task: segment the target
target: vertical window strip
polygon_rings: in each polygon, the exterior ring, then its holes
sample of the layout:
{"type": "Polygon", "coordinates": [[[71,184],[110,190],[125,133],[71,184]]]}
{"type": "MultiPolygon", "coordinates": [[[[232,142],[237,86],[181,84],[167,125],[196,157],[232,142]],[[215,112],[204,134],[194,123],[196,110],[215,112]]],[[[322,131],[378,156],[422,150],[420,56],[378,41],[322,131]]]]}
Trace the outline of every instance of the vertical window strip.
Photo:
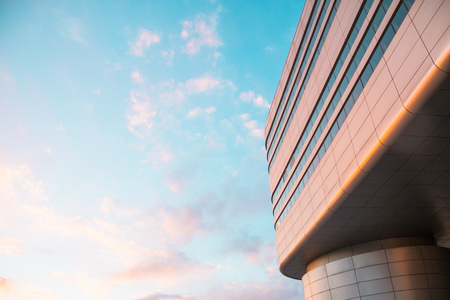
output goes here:
{"type": "MultiPolygon", "coordinates": [[[[274,156],[270,157],[272,150],[270,145],[267,152],[267,156],[269,161],[268,171],[270,172],[273,164],[278,154],[279,149],[283,142],[285,136],[289,128],[290,124],[290,120],[288,120],[282,132],[281,139],[277,142],[274,152],[274,156]]],[[[303,84],[302,88],[298,94],[296,98],[296,102],[294,103],[294,107],[291,111],[290,119],[292,119],[294,114],[295,114],[299,99],[303,96],[303,94],[306,84],[303,84]]],[[[373,3],[373,0],[368,0],[370,1],[365,2],[370,4],[367,9],[362,16],[364,18],[358,19],[357,28],[361,28],[363,22],[370,8],[373,3]],[[359,23],[359,27],[358,26],[359,23]]],[[[334,83],[336,77],[339,72],[338,71],[342,66],[342,65],[337,68],[332,73],[334,77],[332,81],[334,83]]],[[[272,141],[272,143],[277,139],[280,127],[277,128],[277,133],[275,137],[272,141]]],[[[344,57],[346,57],[350,48],[350,47],[343,49],[348,52],[346,52],[344,57]]],[[[308,73],[305,80],[309,80],[310,73],[309,75],[308,73]]],[[[342,64],[344,62],[339,60],[338,59],[338,63],[342,64]]],[[[279,124],[279,126],[284,123],[282,120],[279,124]]],[[[355,39],[357,32],[354,36],[355,39]]],[[[313,63],[315,64],[314,58],[313,63]]],[[[366,7],[364,5],[364,10],[366,7]]],[[[287,106],[290,104],[288,102],[287,106]]],[[[331,22],[327,23],[330,24],[331,22]]],[[[336,9],[337,11],[337,6],[336,9]]],[[[334,19],[334,14],[333,17],[334,19]]]]}
{"type": "MultiPolygon", "coordinates": [[[[356,19],[356,21],[351,31],[348,35],[347,41],[342,48],[339,56],[336,61],[335,65],[330,72],[331,73],[320,95],[315,108],[314,108],[310,118],[308,121],[304,131],[299,138],[294,151],[274,191],[271,198],[272,202],[276,199],[286,179],[290,173],[292,166],[297,159],[304,144],[317,118],[318,114],[322,108],[341,69],[344,61],[345,61],[353,44],[370,9],[373,4],[373,0],[368,0],[363,5],[359,12],[359,15],[356,19]]],[[[277,155],[278,149],[272,160],[269,163],[269,171],[275,159],[276,154],[277,155]]],[[[356,70],[356,65],[351,65],[353,72],[356,70]]],[[[306,163],[306,158],[309,154],[302,160],[302,164],[306,163]]],[[[331,112],[326,115],[329,119],[331,116],[331,112]]],[[[294,109],[291,115],[292,117],[295,113],[294,109]]],[[[297,174],[291,175],[296,177],[299,175],[297,174]]]]}
{"type": "Polygon", "coordinates": [[[304,187],[315,170],[323,156],[331,144],[355,103],[368,81],[363,79],[363,76],[371,77],[375,69],[406,16],[413,3],[410,3],[414,0],[400,1],[400,3],[394,16],[386,27],[380,40],[377,44],[372,54],[352,90],[346,100],[338,116],[331,127],[319,150],[314,157],[313,162],[309,166],[300,182],[297,186],[295,192],[293,193],[283,211],[275,223],[275,230],[279,227],[298,198],[304,187]],[[387,34],[392,31],[394,35],[387,34]],[[379,54],[381,50],[382,54],[380,56],[379,54]]]}
{"type": "MultiPolygon", "coordinates": [[[[349,73],[350,68],[348,66],[347,69],[341,80],[331,101],[321,121],[325,124],[317,127],[307,147],[309,150],[307,155],[304,154],[299,164],[295,169],[298,170],[297,174],[300,173],[304,166],[321,135],[328,121],[326,117],[330,113],[332,114],[340,101],[343,94],[348,85],[348,80],[344,80],[348,75],[348,78],[352,78],[355,73],[349,73]]],[[[366,30],[366,31],[356,51],[357,54],[361,52],[361,57],[364,55],[370,42],[373,38],[375,34],[373,30],[373,26],[379,26],[387,11],[383,9],[382,3],[380,3],[375,14],[366,30]],[[381,13],[383,17],[380,21],[377,17],[381,13]],[[367,40],[369,40],[369,44],[367,44],[367,40]]],[[[283,204],[290,191],[291,190],[286,187],[275,208],[274,212],[277,213],[283,204]]],[[[293,175],[289,181],[293,183],[297,179],[298,175],[293,175]]],[[[384,2],[392,3],[392,0],[386,0],[384,2]]],[[[357,69],[352,67],[353,72],[357,69]]],[[[287,187],[291,186],[289,183],[287,187]]]]}
{"type": "Polygon", "coordinates": [[[297,53],[294,64],[290,72],[289,79],[287,84],[283,92],[283,95],[275,113],[275,117],[265,142],[266,150],[267,148],[267,144],[270,139],[271,135],[274,135],[272,130],[276,124],[280,114],[278,113],[283,107],[284,102],[286,98],[286,94],[289,92],[290,86],[295,75],[296,69],[301,57],[302,52],[307,40],[308,36],[313,24],[314,19],[318,9],[320,1],[316,1],[314,4],[311,15],[309,19],[306,31],[302,38],[301,45],[297,53]]]}
{"type": "MultiPolygon", "coordinates": [[[[280,131],[288,112],[291,105],[292,101],[305,69],[311,53],[322,24],[324,18],[331,0],[326,0],[322,8],[320,13],[319,18],[315,26],[313,33],[306,51],[301,64],[300,69],[297,73],[294,86],[290,92],[287,103],[284,108],[281,114],[281,120],[276,124],[276,128],[274,132],[274,138],[270,139],[269,145],[267,149],[267,158],[269,158],[273,151],[273,146],[275,142],[278,138],[280,131]]],[[[340,0],[338,0],[334,7],[335,7],[339,4],[340,0]]],[[[302,86],[306,85],[304,78],[302,86]]]]}

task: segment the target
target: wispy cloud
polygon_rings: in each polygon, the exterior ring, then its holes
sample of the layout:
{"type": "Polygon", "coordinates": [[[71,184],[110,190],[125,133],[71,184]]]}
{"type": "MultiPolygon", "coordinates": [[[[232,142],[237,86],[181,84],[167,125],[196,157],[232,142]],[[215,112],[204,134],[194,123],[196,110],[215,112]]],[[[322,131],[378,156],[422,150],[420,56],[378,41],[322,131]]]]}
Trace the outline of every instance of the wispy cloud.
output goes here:
{"type": "Polygon", "coordinates": [[[0,290],[7,291],[9,291],[10,290],[12,285],[12,281],[7,279],[3,277],[0,277],[0,290]]]}
{"type": "Polygon", "coordinates": [[[185,183],[183,179],[173,174],[166,179],[166,186],[175,194],[180,194],[183,192],[184,192],[185,183]]]}
{"type": "Polygon", "coordinates": [[[136,42],[134,43],[129,43],[131,47],[130,51],[126,53],[139,57],[144,57],[144,51],[150,47],[153,44],[159,43],[161,40],[161,36],[155,33],[145,29],[141,28],[139,31],[138,37],[136,42]]]}
{"type": "Polygon", "coordinates": [[[161,54],[164,60],[166,60],[166,65],[170,66],[172,65],[172,61],[174,56],[174,52],[173,50],[171,51],[163,51],[165,50],[161,51],[161,54]]]}
{"type": "Polygon", "coordinates": [[[169,173],[166,177],[166,186],[170,188],[174,194],[180,194],[184,192],[186,186],[192,183],[193,177],[197,171],[198,167],[197,162],[193,163],[192,162],[187,164],[179,166],[177,169],[169,173]]]}
{"type": "Polygon", "coordinates": [[[57,126],[56,125],[56,129],[59,131],[65,132],[65,129],[61,123],[57,126]]]}
{"type": "Polygon", "coordinates": [[[188,20],[181,22],[180,21],[181,25],[182,23],[183,29],[180,35],[180,36],[182,39],[186,39],[188,38],[190,34],[189,34],[192,30],[193,26],[193,22],[191,21],[186,21],[188,20]]]}
{"type": "Polygon", "coordinates": [[[131,77],[132,77],[134,82],[139,83],[141,83],[145,80],[142,78],[142,74],[138,71],[140,70],[136,70],[131,73],[131,77]]]}
{"type": "Polygon", "coordinates": [[[188,93],[197,93],[206,92],[218,89],[221,89],[225,87],[230,87],[234,88],[234,84],[230,80],[226,80],[216,77],[209,75],[205,75],[197,78],[189,79],[185,84],[188,93]]]}
{"type": "Polygon", "coordinates": [[[217,47],[223,45],[223,43],[218,36],[216,29],[218,17],[217,13],[214,14],[209,16],[202,14],[197,15],[193,21],[185,21],[181,22],[183,28],[180,37],[184,39],[188,39],[190,37],[185,46],[183,47],[182,52],[192,55],[199,52],[203,46],[213,47],[217,47]]]}
{"type": "Polygon", "coordinates": [[[167,207],[158,209],[158,219],[161,225],[162,232],[173,242],[176,242],[177,245],[184,245],[191,241],[195,237],[201,235],[203,232],[202,218],[200,212],[194,209],[188,207],[184,207],[180,209],[168,206],[167,207]]]}
{"type": "Polygon", "coordinates": [[[214,270],[216,266],[206,263],[202,263],[188,258],[184,253],[177,251],[160,251],[155,253],[146,260],[140,262],[114,274],[111,278],[118,281],[138,281],[148,279],[157,282],[164,283],[165,285],[184,284],[197,280],[204,279],[205,275],[214,270]]]}
{"type": "Polygon", "coordinates": [[[30,168],[26,165],[18,165],[20,166],[8,167],[0,167],[0,178],[3,178],[0,181],[0,192],[5,198],[7,197],[18,198],[18,195],[15,190],[15,187],[19,187],[29,195],[33,201],[42,200],[46,202],[49,200],[44,188],[45,185],[44,182],[35,180],[31,174],[30,168]]]}
{"type": "Polygon", "coordinates": [[[28,216],[32,222],[32,230],[41,233],[51,233],[63,238],[82,239],[95,242],[102,246],[103,253],[112,253],[117,260],[126,261],[133,259],[138,259],[146,255],[147,249],[137,246],[133,241],[127,240],[123,240],[105,232],[102,227],[97,227],[95,223],[91,221],[78,216],[72,218],[68,217],[61,213],[56,211],[52,207],[23,205],[21,207],[24,214],[28,216]]]}
{"type": "Polygon", "coordinates": [[[113,63],[108,59],[107,58],[106,63],[109,67],[105,70],[109,72],[110,72],[119,70],[123,68],[123,66],[120,62],[114,63],[113,63]]]}
{"type": "Polygon", "coordinates": [[[38,151],[42,153],[47,153],[49,156],[52,152],[52,151],[49,147],[45,146],[47,147],[42,147],[38,148],[38,151]]]}
{"type": "Polygon", "coordinates": [[[60,278],[65,280],[70,283],[74,284],[87,298],[95,300],[107,299],[112,289],[113,285],[104,280],[90,277],[83,273],[77,272],[64,273],[56,270],[52,270],[51,272],[54,277],[60,278]]]}
{"type": "Polygon", "coordinates": [[[216,108],[214,107],[208,107],[204,109],[200,108],[201,107],[196,107],[196,108],[189,110],[187,117],[189,118],[193,118],[201,114],[210,114],[216,111],[216,108]]]}
{"type": "Polygon", "coordinates": [[[246,238],[237,239],[235,244],[235,249],[239,249],[244,255],[248,263],[262,265],[270,263],[276,260],[276,251],[274,243],[266,243],[256,236],[248,235],[244,237],[246,238]]]}
{"type": "Polygon", "coordinates": [[[263,139],[264,137],[264,130],[263,128],[259,128],[259,122],[256,120],[250,120],[252,121],[245,122],[244,125],[246,128],[250,130],[249,135],[258,138],[263,139]]]}
{"type": "Polygon", "coordinates": [[[250,90],[247,92],[242,92],[240,95],[240,99],[245,102],[253,102],[253,104],[257,106],[266,108],[270,108],[270,105],[266,99],[265,99],[260,95],[259,94],[255,95],[256,94],[252,91],[250,90]]]}
{"type": "Polygon", "coordinates": [[[59,10],[53,10],[53,11],[57,18],[58,26],[60,33],[63,37],[71,39],[79,44],[88,45],[88,42],[85,37],[87,29],[84,23],[77,18],[68,15],[65,11],[59,10]]]}
{"type": "MultiPolygon", "coordinates": [[[[205,75],[198,77],[189,79],[185,82],[164,81],[158,85],[159,93],[159,98],[164,101],[164,103],[178,106],[183,103],[188,99],[189,95],[203,93],[209,93],[226,88],[230,88],[234,89],[236,88],[233,82],[229,80],[205,74],[205,75]]],[[[195,113],[200,113],[200,109],[196,109],[191,117],[198,115],[195,113]]],[[[208,111],[203,111],[207,113],[212,113],[212,108],[208,108],[208,111]]]]}
{"type": "Polygon", "coordinates": [[[149,102],[149,98],[143,93],[141,93],[133,89],[130,93],[130,100],[132,104],[131,108],[125,115],[129,122],[128,123],[127,128],[134,134],[142,138],[143,138],[143,134],[137,130],[137,127],[143,128],[144,132],[149,132],[152,128],[153,124],[151,120],[156,114],[156,110],[153,110],[149,102]]]}
{"type": "Polygon", "coordinates": [[[2,253],[10,255],[18,255],[22,253],[24,249],[20,242],[17,240],[11,237],[0,236],[0,253],[2,253]]]}
{"type": "Polygon", "coordinates": [[[174,160],[175,158],[175,154],[171,153],[167,148],[162,145],[158,145],[153,147],[152,152],[147,153],[148,157],[152,157],[152,163],[153,167],[155,167],[161,163],[165,164],[170,162],[174,160]]]}
{"type": "Polygon", "coordinates": [[[253,300],[293,299],[304,298],[299,295],[298,289],[302,289],[298,285],[296,281],[284,278],[277,271],[277,275],[270,275],[269,279],[265,280],[253,280],[242,283],[238,281],[226,282],[220,287],[213,287],[206,291],[193,295],[169,294],[158,292],[151,293],[146,296],[134,299],[135,300],[198,300],[203,299],[226,300],[234,300],[238,299],[253,300]]]}
{"type": "Polygon", "coordinates": [[[191,296],[185,296],[178,294],[168,294],[164,293],[156,292],[140,298],[134,299],[135,300],[198,300],[198,298],[191,296]]]}
{"type": "Polygon", "coordinates": [[[125,208],[121,207],[118,201],[113,197],[104,197],[100,199],[100,206],[99,208],[102,212],[114,214],[117,216],[127,216],[127,217],[135,215],[139,213],[139,210],[135,209],[125,208]]]}

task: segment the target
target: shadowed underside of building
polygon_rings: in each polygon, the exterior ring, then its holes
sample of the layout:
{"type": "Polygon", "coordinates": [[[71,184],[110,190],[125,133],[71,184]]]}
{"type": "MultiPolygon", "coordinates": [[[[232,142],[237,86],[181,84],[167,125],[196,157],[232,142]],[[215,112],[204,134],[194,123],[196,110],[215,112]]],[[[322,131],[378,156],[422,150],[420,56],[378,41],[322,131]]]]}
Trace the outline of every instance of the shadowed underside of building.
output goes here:
{"type": "Polygon", "coordinates": [[[269,175],[272,198],[279,270],[286,276],[302,280],[305,299],[450,299],[450,0],[307,0],[304,7],[269,114],[265,130],[269,175]]]}

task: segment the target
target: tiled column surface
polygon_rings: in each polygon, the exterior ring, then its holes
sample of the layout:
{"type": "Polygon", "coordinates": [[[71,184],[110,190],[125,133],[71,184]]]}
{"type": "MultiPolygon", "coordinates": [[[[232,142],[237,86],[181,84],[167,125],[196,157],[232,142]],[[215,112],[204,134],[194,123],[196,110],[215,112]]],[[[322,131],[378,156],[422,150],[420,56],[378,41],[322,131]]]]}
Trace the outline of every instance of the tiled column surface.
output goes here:
{"type": "Polygon", "coordinates": [[[416,238],[399,238],[372,242],[353,246],[338,250],[320,257],[315,260],[308,265],[306,274],[302,277],[305,299],[318,300],[362,299],[367,300],[441,300],[450,299],[450,249],[436,246],[431,240],[416,238]]]}

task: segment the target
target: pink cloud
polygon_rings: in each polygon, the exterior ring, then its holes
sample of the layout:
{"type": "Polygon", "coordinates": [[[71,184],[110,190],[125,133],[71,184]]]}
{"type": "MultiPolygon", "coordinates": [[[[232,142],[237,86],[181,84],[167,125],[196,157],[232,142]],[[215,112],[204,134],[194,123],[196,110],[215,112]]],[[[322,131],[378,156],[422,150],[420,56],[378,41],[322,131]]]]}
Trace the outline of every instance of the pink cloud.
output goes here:
{"type": "Polygon", "coordinates": [[[174,103],[178,105],[183,103],[186,99],[185,93],[182,89],[178,88],[176,88],[173,90],[167,91],[163,93],[160,94],[159,97],[162,100],[169,101],[170,103],[174,103]]]}
{"type": "Polygon", "coordinates": [[[182,24],[183,28],[182,33],[181,31],[180,37],[183,39],[187,39],[189,36],[189,32],[193,26],[193,25],[192,21],[182,21],[184,22],[179,22],[182,24]]]}
{"type": "Polygon", "coordinates": [[[140,70],[136,70],[131,73],[131,77],[133,78],[134,82],[139,83],[141,83],[145,80],[142,78],[142,74],[138,71],[140,70]]]}
{"type": "Polygon", "coordinates": [[[198,298],[191,296],[185,296],[178,294],[171,294],[161,293],[157,292],[159,293],[153,293],[148,295],[141,298],[140,298],[134,300],[198,300],[198,298]]]}
{"type": "Polygon", "coordinates": [[[204,113],[209,114],[210,114],[216,111],[216,108],[214,107],[208,107],[204,109],[200,108],[201,107],[197,107],[189,111],[187,117],[190,118],[192,118],[204,113]]]}
{"type": "Polygon", "coordinates": [[[185,86],[189,94],[190,93],[194,93],[207,92],[211,90],[220,89],[221,89],[228,86],[234,88],[234,84],[230,81],[228,80],[224,80],[208,75],[204,75],[204,76],[196,78],[190,79],[185,83],[185,86]]]}
{"type": "Polygon", "coordinates": [[[118,216],[131,216],[139,213],[139,209],[123,208],[120,206],[118,201],[112,197],[105,197],[101,199],[100,198],[101,203],[99,209],[103,212],[110,214],[108,213],[113,213],[118,216]]]}
{"type": "Polygon", "coordinates": [[[171,51],[161,51],[162,58],[163,57],[166,61],[166,65],[172,65],[172,61],[174,56],[174,52],[173,50],[171,51]]]}
{"type": "Polygon", "coordinates": [[[263,139],[264,137],[264,132],[263,128],[258,128],[258,121],[254,120],[250,120],[252,121],[245,122],[244,125],[246,128],[250,130],[249,135],[258,138],[263,139]]]}
{"type": "Polygon", "coordinates": [[[102,252],[114,254],[115,259],[125,261],[132,259],[137,259],[145,256],[148,252],[148,250],[135,244],[133,241],[120,239],[106,232],[101,224],[83,218],[78,216],[71,218],[64,215],[56,211],[52,208],[41,206],[20,205],[23,212],[31,222],[30,230],[40,234],[53,234],[60,237],[74,239],[81,239],[87,242],[92,241],[102,245],[102,252]]]}
{"type": "Polygon", "coordinates": [[[195,19],[194,22],[188,21],[181,22],[183,29],[180,35],[182,39],[186,39],[190,36],[196,36],[189,39],[182,51],[191,55],[199,52],[203,46],[213,47],[217,47],[223,45],[222,41],[218,37],[216,29],[218,16],[215,14],[209,17],[202,14],[198,14],[195,19]]]}
{"type": "Polygon", "coordinates": [[[179,210],[167,208],[158,210],[158,216],[162,223],[162,229],[165,235],[167,235],[171,240],[183,245],[191,241],[194,237],[202,234],[201,215],[196,211],[189,208],[185,207],[179,210]]]}
{"type": "Polygon", "coordinates": [[[154,157],[153,163],[156,164],[157,164],[160,162],[167,163],[175,159],[175,155],[169,151],[162,145],[158,145],[158,146],[153,147],[153,151],[152,153],[148,153],[153,157],[154,157]]]}
{"type": "Polygon", "coordinates": [[[112,288],[112,284],[104,280],[90,277],[85,274],[78,272],[63,273],[59,271],[53,270],[51,272],[54,277],[60,278],[65,280],[68,282],[77,286],[78,290],[88,298],[91,299],[105,299],[109,294],[112,288]]]}
{"type": "Polygon", "coordinates": [[[60,131],[65,132],[65,128],[63,126],[61,122],[56,128],[59,132],[60,131]]]}
{"type": "Polygon", "coordinates": [[[247,113],[245,113],[240,115],[239,114],[239,118],[243,121],[245,121],[249,119],[250,117],[251,116],[247,113]]]}
{"type": "Polygon", "coordinates": [[[252,235],[246,232],[241,232],[232,242],[229,251],[236,251],[241,252],[244,256],[247,262],[253,264],[263,265],[274,262],[276,259],[276,251],[274,243],[268,243],[264,241],[258,236],[252,235]]]}
{"type": "Polygon", "coordinates": [[[148,98],[145,94],[132,90],[130,93],[130,100],[132,104],[131,110],[126,113],[125,115],[129,122],[127,128],[134,134],[142,138],[143,138],[143,134],[137,131],[137,127],[143,128],[144,132],[148,132],[152,129],[153,124],[150,119],[156,115],[156,111],[152,110],[150,103],[148,102],[148,98]]]}
{"type": "Polygon", "coordinates": [[[198,300],[203,299],[226,300],[239,300],[243,299],[248,300],[265,300],[284,299],[288,300],[303,299],[302,293],[298,291],[302,288],[298,281],[286,278],[283,278],[279,273],[278,276],[272,276],[271,279],[258,281],[255,280],[244,283],[239,283],[236,281],[229,283],[225,282],[222,287],[216,288],[210,288],[207,292],[202,292],[196,295],[169,294],[158,292],[160,293],[151,293],[148,295],[134,300],[198,300]]]}
{"type": "Polygon", "coordinates": [[[173,176],[169,176],[166,180],[166,186],[171,189],[171,191],[175,194],[181,194],[183,191],[184,193],[184,182],[179,178],[173,176]]]}
{"type": "Polygon", "coordinates": [[[18,255],[22,253],[24,249],[20,242],[17,240],[11,237],[0,236],[0,253],[2,253],[10,255],[18,255]]]}
{"type": "Polygon", "coordinates": [[[201,280],[208,273],[217,268],[214,265],[201,263],[192,260],[186,257],[182,252],[176,251],[159,251],[149,258],[121,271],[117,272],[111,276],[111,279],[119,281],[138,281],[148,279],[168,285],[181,284],[185,284],[194,280],[201,280]]]}
{"type": "Polygon", "coordinates": [[[257,106],[266,108],[270,108],[270,105],[266,99],[265,99],[260,95],[254,95],[256,94],[252,91],[250,90],[247,92],[242,92],[240,95],[240,99],[245,102],[253,102],[253,104],[257,106]]]}
{"type": "Polygon", "coordinates": [[[9,291],[10,290],[12,285],[12,281],[0,276],[0,290],[7,291],[9,291]]]}
{"type": "Polygon", "coordinates": [[[216,148],[219,146],[215,143],[217,142],[213,139],[215,138],[209,137],[208,140],[208,147],[212,148],[216,148]]]}
{"type": "Polygon", "coordinates": [[[131,50],[127,53],[133,55],[140,57],[144,57],[144,50],[148,49],[152,44],[158,43],[161,41],[161,37],[157,34],[152,32],[145,29],[140,29],[138,38],[137,42],[133,43],[130,43],[131,47],[131,50]]]}
{"type": "Polygon", "coordinates": [[[49,156],[52,152],[52,151],[49,147],[42,147],[38,149],[40,151],[38,152],[47,153],[49,156]]]}
{"type": "Polygon", "coordinates": [[[45,186],[44,182],[35,180],[32,175],[31,171],[27,165],[18,165],[20,166],[6,167],[0,167],[0,174],[3,178],[0,182],[0,191],[4,197],[18,198],[22,193],[18,195],[17,192],[20,187],[20,192],[24,192],[31,197],[32,200],[37,201],[35,200],[48,202],[49,199],[46,193],[44,188],[45,186]]]}
{"type": "Polygon", "coordinates": [[[246,259],[248,263],[263,265],[271,262],[275,260],[275,256],[276,250],[274,245],[272,244],[262,244],[258,246],[260,247],[247,247],[243,249],[243,252],[246,259]]]}

